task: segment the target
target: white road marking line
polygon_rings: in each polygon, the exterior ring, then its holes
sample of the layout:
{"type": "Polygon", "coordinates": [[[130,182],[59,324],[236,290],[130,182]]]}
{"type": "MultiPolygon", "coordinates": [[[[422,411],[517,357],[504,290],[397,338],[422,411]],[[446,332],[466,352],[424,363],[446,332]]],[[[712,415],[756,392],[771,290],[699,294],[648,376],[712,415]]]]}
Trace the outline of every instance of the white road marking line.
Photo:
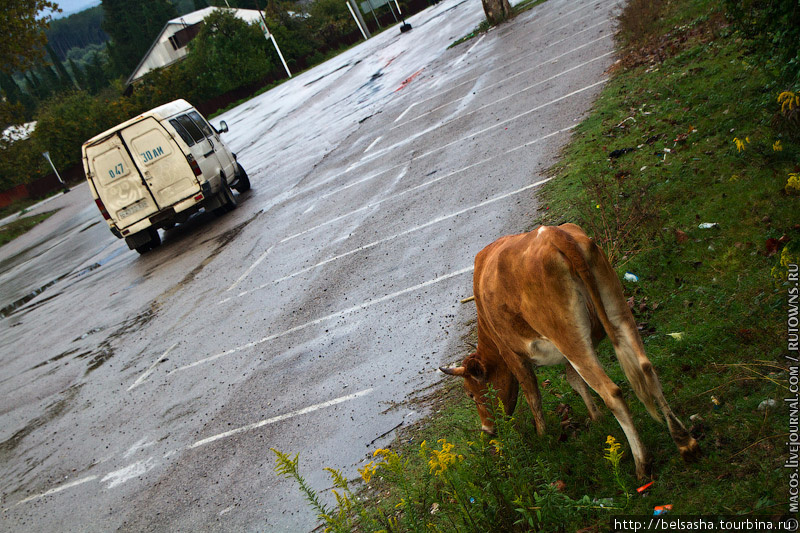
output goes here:
{"type": "MultiPolygon", "coordinates": [[[[456,175],[467,171],[473,168],[503,157],[510,153],[520,149],[525,148],[559,134],[572,130],[576,126],[572,125],[519,145],[495,156],[490,157],[425,182],[368,204],[344,214],[340,215],[283,239],[277,244],[283,244],[363,211],[377,207],[385,202],[396,199],[456,175]]],[[[271,281],[253,289],[240,292],[236,297],[241,297],[257,290],[263,289],[275,283],[271,281]]],[[[406,164],[404,163],[381,172],[368,178],[372,179],[406,164]]],[[[219,301],[218,306],[233,299],[229,297],[219,301]]],[[[239,279],[241,280],[252,272],[253,266],[239,279]]]]}
{"type": "Polygon", "coordinates": [[[151,457],[146,460],[137,462],[121,469],[112,472],[108,474],[101,479],[101,483],[108,482],[107,488],[113,488],[130,480],[141,476],[154,468],[157,464],[153,457],[151,457]]]}
{"type": "Polygon", "coordinates": [[[369,151],[372,148],[381,140],[383,136],[379,136],[365,149],[363,153],[365,153],[369,151]]]}
{"type": "Polygon", "coordinates": [[[153,441],[148,441],[147,437],[143,437],[127,450],[123,456],[123,458],[127,459],[134,455],[140,450],[150,447],[154,446],[156,443],[153,441]]]}
{"type": "MultiPolygon", "coordinates": [[[[411,107],[421,104],[433,99],[438,98],[445,94],[463,86],[474,82],[481,77],[491,73],[508,67],[514,64],[524,60],[531,56],[541,53],[541,49],[538,49],[533,52],[524,55],[507,63],[484,72],[477,76],[468,79],[458,84],[448,88],[436,94],[414,103],[411,107]]],[[[533,68],[539,67],[554,61],[603,39],[611,38],[613,34],[607,34],[569,50],[535,66],[527,69],[502,80],[481,90],[488,89],[515,77],[528,72],[533,68]]],[[[557,45],[597,26],[608,23],[612,20],[606,18],[599,22],[559,41],[549,44],[546,48],[557,45]]],[[[410,108],[394,121],[397,122],[411,109],[410,108]]]]}
{"type": "MultiPolygon", "coordinates": [[[[369,388],[358,392],[281,415],[203,439],[181,449],[190,450],[206,444],[254,429],[313,412],[349,401],[371,394],[375,389],[369,388]]],[[[107,489],[113,488],[135,478],[140,477],[156,467],[158,463],[152,456],[145,460],[137,462],[107,474],[101,479],[100,483],[108,482],[107,489]]],[[[42,493],[30,496],[16,503],[15,507],[98,479],[98,475],[91,475],[56,487],[42,493]]],[[[164,455],[165,459],[177,453],[179,450],[174,450],[164,455]]],[[[133,446],[130,450],[141,448],[142,439],[133,446]]],[[[233,509],[232,505],[219,514],[222,515],[233,509]]],[[[129,457],[128,453],[123,457],[129,457]]]]}
{"type": "Polygon", "coordinates": [[[463,61],[473,51],[475,47],[477,47],[486,36],[488,34],[484,33],[478,40],[478,41],[473,44],[459,59],[452,64],[451,68],[455,67],[463,61]]]}
{"type": "Polygon", "coordinates": [[[401,115],[396,118],[394,122],[396,122],[402,119],[402,117],[406,115],[417,103],[415,102],[416,103],[412,103],[401,115]]]}
{"type": "Polygon", "coordinates": [[[160,363],[164,361],[167,357],[171,350],[177,346],[178,342],[176,342],[165,351],[139,378],[138,377],[135,381],[126,391],[130,391],[144,382],[160,363]]]}
{"type": "Polygon", "coordinates": [[[459,210],[449,214],[438,217],[425,223],[384,238],[380,239],[330,258],[308,267],[302,269],[286,276],[274,280],[270,285],[274,285],[338,260],[385,243],[398,238],[421,230],[463,214],[486,206],[507,198],[521,193],[550,181],[550,178],[545,179],[504,194],[489,199],[474,205],[459,210]]]}
{"type": "Polygon", "coordinates": [[[352,307],[322,317],[278,333],[273,334],[263,338],[190,363],[172,370],[168,375],[193,368],[199,365],[205,364],[215,360],[262,344],[270,341],[302,330],[315,325],[359,311],[398,297],[408,293],[416,291],[470,271],[475,267],[470,267],[456,271],[422,283],[352,307]]]}
{"type": "Polygon", "coordinates": [[[380,175],[384,174],[390,170],[394,170],[402,166],[404,166],[403,170],[395,180],[395,184],[403,178],[408,169],[408,164],[400,164],[391,168],[349,183],[330,192],[323,194],[320,198],[325,199],[352,187],[373,179],[380,175]]]}
{"type": "MultiPolygon", "coordinates": [[[[504,126],[518,119],[528,115],[543,108],[559,102],[569,98],[607,82],[606,77],[597,82],[540,105],[502,121],[496,123],[491,126],[472,132],[462,137],[417,156],[414,156],[410,161],[415,161],[429,156],[466,140],[473,139],[490,131],[504,126]]],[[[440,125],[433,128],[430,128],[420,133],[413,138],[415,138],[435,130],[442,126],[440,125]]],[[[397,144],[404,144],[409,141],[405,141],[397,144]]],[[[457,118],[452,120],[459,120],[457,118]]]]}
{"type": "Polygon", "coordinates": [[[268,248],[233,284],[225,291],[227,292],[232,290],[248,276],[259,264],[265,260],[274,247],[274,245],[268,248]]]}
{"type": "MultiPolygon", "coordinates": [[[[422,154],[411,157],[405,164],[409,164],[423,158],[427,157],[468,139],[473,139],[490,131],[504,126],[518,119],[542,109],[605,83],[608,79],[604,78],[597,82],[535,107],[488,127],[473,132],[422,154]]],[[[369,162],[396,147],[415,140],[422,136],[435,131],[443,126],[460,119],[463,115],[443,123],[430,127],[383,150],[373,158],[366,158],[353,165],[359,166],[364,162],[369,162]]],[[[375,178],[384,173],[400,167],[402,165],[397,165],[388,169],[359,180],[354,183],[361,183],[375,178]]],[[[326,198],[349,188],[354,184],[347,184],[326,194],[326,198]]]]}
{"type": "MultiPolygon", "coordinates": [[[[503,101],[517,96],[522,93],[575,70],[584,67],[593,62],[615,54],[614,50],[596,57],[558,73],[546,79],[537,82],[509,95],[491,102],[464,114],[459,115],[451,120],[456,120],[480,111],[503,101]]],[[[411,123],[429,115],[446,107],[462,101],[465,97],[460,97],[449,101],[391,128],[392,129],[405,126],[411,123]]],[[[551,60],[547,62],[542,63],[515,75],[483,88],[476,92],[481,92],[492,89],[525,72],[534,70],[546,64],[555,61],[551,60]]],[[[602,37],[608,39],[611,35],[602,37]]],[[[445,126],[448,122],[441,124],[445,126]]]]}
{"type": "Polygon", "coordinates": [[[98,476],[92,475],[61,485],[42,493],[28,497],[18,502],[16,505],[19,505],[54,494],[85,483],[96,480],[98,476]]]}
{"type": "Polygon", "coordinates": [[[313,412],[336,405],[371,394],[374,390],[372,387],[347,396],[345,396],[321,403],[288,413],[247,425],[222,433],[198,441],[187,447],[192,449],[226,438],[285,420],[313,412]]]}

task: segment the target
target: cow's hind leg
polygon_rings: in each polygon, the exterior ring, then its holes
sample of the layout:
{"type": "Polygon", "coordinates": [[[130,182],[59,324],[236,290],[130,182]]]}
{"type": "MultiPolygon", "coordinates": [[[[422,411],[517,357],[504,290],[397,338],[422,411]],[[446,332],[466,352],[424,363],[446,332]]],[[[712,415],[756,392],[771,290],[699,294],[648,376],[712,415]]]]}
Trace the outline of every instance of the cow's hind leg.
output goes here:
{"type": "Polygon", "coordinates": [[[587,408],[590,417],[594,422],[602,417],[602,415],[597,407],[586,383],[576,371],[569,362],[566,362],[566,370],[565,372],[567,381],[570,385],[582,398],[587,408]]]}
{"type": "Polygon", "coordinates": [[[647,476],[650,466],[650,457],[643,445],[634,425],[630,411],[624,400],[621,389],[607,376],[601,364],[597,358],[591,343],[585,336],[581,335],[580,328],[576,329],[562,336],[556,344],[558,348],[566,357],[574,369],[590,388],[599,394],[610,411],[614,414],[627,438],[634,459],[637,477],[641,479],[647,476]]]}
{"type": "Polygon", "coordinates": [[[663,414],[671,436],[684,460],[693,461],[702,454],[698,443],[689,433],[685,427],[670,408],[663,394],[662,386],[653,366],[645,354],[643,345],[639,336],[632,326],[622,326],[620,330],[619,342],[614,347],[619,359],[635,390],[639,391],[634,379],[643,383],[640,387],[644,389],[643,395],[647,393],[663,414]],[[633,367],[633,369],[625,368],[626,364],[633,367]]]}
{"type": "Polygon", "coordinates": [[[700,455],[700,447],[673,412],[664,397],[662,387],[651,361],[647,357],[634,319],[622,295],[622,289],[618,278],[607,262],[595,257],[593,273],[598,282],[598,287],[608,319],[614,327],[608,334],[623,369],[636,394],[656,420],[660,420],[656,407],[662,412],[667,422],[669,431],[683,458],[688,461],[695,459],[700,455]]]}

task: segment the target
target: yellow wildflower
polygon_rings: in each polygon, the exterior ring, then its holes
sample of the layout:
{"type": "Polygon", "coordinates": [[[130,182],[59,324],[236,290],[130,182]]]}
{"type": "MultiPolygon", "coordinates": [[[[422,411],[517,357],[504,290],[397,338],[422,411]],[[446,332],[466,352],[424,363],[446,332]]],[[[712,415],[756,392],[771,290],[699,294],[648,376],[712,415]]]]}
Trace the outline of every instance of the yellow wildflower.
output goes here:
{"type": "Polygon", "coordinates": [[[428,462],[431,474],[440,474],[444,472],[452,465],[458,461],[464,459],[464,455],[458,455],[452,452],[454,445],[446,441],[446,439],[441,439],[437,442],[441,444],[441,450],[432,450],[430,458],[428,462]]]}
{"type": "Polygon", "coordinates": [[[785,91],[780,93],[778,97],[778,101],[781,105],[781,112],[784,114],[788,107],[789,112],[795,107],[800,107],[800,96],[790,91],[785,91]]]}
{"type": "Polygon", "coordinates": [[[787,194],[797,193],[800,192],[800,173],[790,173],[788,179],[787,183],[784,189],[787,194]]]}
{"type": "Polygon", "coordinates": [[[358,470],[361,476],[365,483],[369,483],[372,477],[377,471],[377,467],[374,462],[370,462],[362,469],[358,470]]]}
{"type": "Polygon", "coordinates": [[[737,152],[741,152],[745,150],[746,148],[746,143],[749,143],[749,137],[748,137],[744,140],[742,140],[737,137],[736,136],[733,140],[733,141],[736,146],[737,150],[737,152]]]}
{"type": "Polygon", "coordinates": [[[375,457],[379,455],[384,456],[391,454],[390,450],[386,449],[376,449],[374,453],[373,452],[373,457],[375,457]]]}
{"type": "Polygon", "coordinates": [[[605,449],[607,453],[604,457],[613,463],[617,463],[624,452],[618,452],[621,445],[614,437],[609,435],[607,438],[606,443],[609,446],[605,449]]]}
{"type": "Polygon", "coordinates": [[[493,439],[488,442],[495,447],[495,449],[498,454],[502,455],[502,446],[500,442],[496,439],[493,439]]]}
{"type": "Polygon", "coordinates": [[[780,140],[778,140],[773,143],[773,151],[778,152],[782,151],[783,149],[782,145],[780,140]]]}

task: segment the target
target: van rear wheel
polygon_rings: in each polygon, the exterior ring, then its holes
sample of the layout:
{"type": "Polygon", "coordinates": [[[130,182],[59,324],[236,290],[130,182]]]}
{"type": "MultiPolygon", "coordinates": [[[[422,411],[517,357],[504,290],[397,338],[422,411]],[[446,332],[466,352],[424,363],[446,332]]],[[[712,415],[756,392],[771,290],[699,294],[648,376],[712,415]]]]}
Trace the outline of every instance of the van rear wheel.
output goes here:
{"type": "Polygon", "coordinates": [[[241,164],[237,162],[237,178],[236,190],[240,193],[250,190],[251,186],[248,175],[241,165],[241,164]]]}
{"type": "Polygon", "coordinates": [[[232,211],[237,207],[237,201],[224,175],[220,177],[222,184],[219,192],[220,206],[213,211],[218,217],[232,211]]]}
{"type": "Polygon", "coordinates": [[[161,245],[161,239],[157,229],[151,227],[145,231],[149,234],[150,238],[148,241],[134,248],[139,254],[143,254],[161,245]]]}

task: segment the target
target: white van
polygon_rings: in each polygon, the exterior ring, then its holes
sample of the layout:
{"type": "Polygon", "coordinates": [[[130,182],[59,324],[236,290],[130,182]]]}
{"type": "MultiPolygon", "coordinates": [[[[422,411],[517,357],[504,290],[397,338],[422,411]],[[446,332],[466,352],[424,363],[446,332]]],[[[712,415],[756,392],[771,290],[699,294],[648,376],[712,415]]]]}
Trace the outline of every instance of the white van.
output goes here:
{"type": "Polygon", "coordinates": [[[238,203],[230,187],[241,193],[251,188],[248,176],[219,135],[229,130],[223,120],[219,131],[209,124],[192,105],[184,100],[177,100],[146,112],[85,142],[82,147],[84,168],[91,192],[100,211],[115,236],[123,238],[131,249],[144,253],[159,245],[161,241],[157,230],[185,221],[193,213],[203,208],[221,215],[234,209],[238,203]]]}

